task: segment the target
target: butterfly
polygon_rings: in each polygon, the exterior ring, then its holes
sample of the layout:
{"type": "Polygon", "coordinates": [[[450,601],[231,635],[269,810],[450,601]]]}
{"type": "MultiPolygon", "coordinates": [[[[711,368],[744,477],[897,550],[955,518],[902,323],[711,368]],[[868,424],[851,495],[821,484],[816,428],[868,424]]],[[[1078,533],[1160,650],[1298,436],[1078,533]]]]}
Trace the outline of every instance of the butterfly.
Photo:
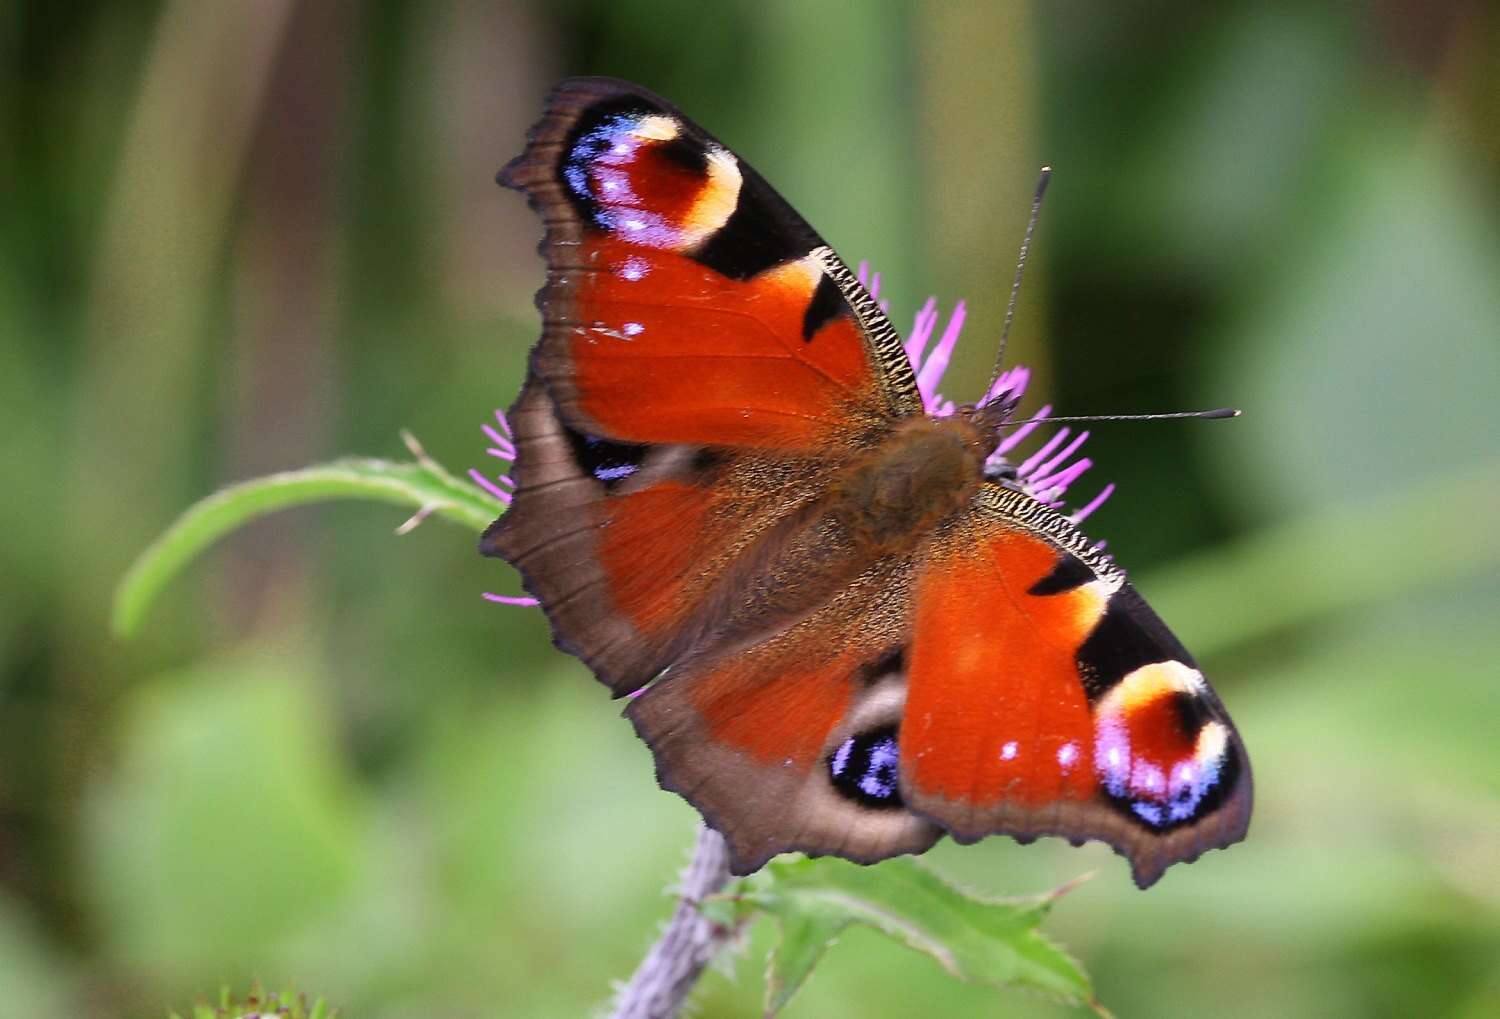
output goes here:
{"type": "Polygon", "coordinates": [[[782,851],[837,855],[863,863],[928,849],[945,833],[964,844],[992,834],[1104,841],[1128,859],[1137,885],[1148,887],[1170,866],[1244,837],[1253,800],[1249,763],[1234,725],[1192,658],[1115,565],[1071,520],[986,464],[1016,403],[1004,393],[944,416],[928,415],[901,337],[857,276],[754,170],[675,108],[645,89],[613,79],[577,78],[555,88],[521,155],[500,172],[500,183],[523,191],[545,224],[546,280],[536,299],[545,324],[511,415],[517,452],[511,507],[482,535],[480,550],[510,562],[546,614],[556,646],[582,660],[617,697],[633,695],[624,712],[653,752],[660,786],[683,795],[728,842],[733,873],[748,874],[782,851]]]}

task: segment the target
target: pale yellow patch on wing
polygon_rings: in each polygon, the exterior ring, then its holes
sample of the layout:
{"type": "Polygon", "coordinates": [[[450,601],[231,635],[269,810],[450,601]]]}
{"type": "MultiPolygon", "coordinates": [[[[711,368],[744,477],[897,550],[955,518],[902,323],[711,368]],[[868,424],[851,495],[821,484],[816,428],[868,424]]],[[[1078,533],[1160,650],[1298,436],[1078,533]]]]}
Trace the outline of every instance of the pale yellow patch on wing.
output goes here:
{"type": "Polygon", "coordinates": [[[1208,721],[1200,730],[1196,739],[1194,755],[1196,761],[1201,765],[1207,765],[1222,759],[1225,754],[1228,743],[1228,730],[1224,725],[1216,721],[1208,721]]]}
{"type": "Polygon", "coordinates": [[[1094,580],[1067,592],[1061,596],[1068,599],[1067,605],[1072,611],[1072,623],[1078,633],[1085,636],[1091,632],[1105,613],[1108,601],[1114,589],[1103,580],[1094,580]]]}
{"type": "Polygon", "coordinates": [[[1179,661],[1165,661],[1140,667],[1127,675],[1106,693],[1097,710],[1101,714],[1128,713],[1145,708],[1158,698],[1178,693],[1201,695],[1206,691],[1202,674],[1179,661]]]}
{"type": "Polygon", "coordinates": [[[734,156],[718,146],[710,146],[707,155],[706,178],[697,198],[679,225],[684,248],[692,248],[708,240],[713,233],[725,225],[737,207],[743,180],[737,161],[734,156]]]}
{"type": "Polygon", "coordinates": [[[766,285],[785,291],[789,298],[805,300],[810,298],[820,281],[824,271],[822,263],[813,252],[802,258],[774,267],[758,277],[757,281],[764,281],[766,285]]]}
{"type": "Polygon", "coordinates": [[[660,114],[653,114],[642,118],[631,130],[631,134],[643,140],[654,141],[671,141],[678,136],[680,129],[678,123],[674,118],[660,114]]]}

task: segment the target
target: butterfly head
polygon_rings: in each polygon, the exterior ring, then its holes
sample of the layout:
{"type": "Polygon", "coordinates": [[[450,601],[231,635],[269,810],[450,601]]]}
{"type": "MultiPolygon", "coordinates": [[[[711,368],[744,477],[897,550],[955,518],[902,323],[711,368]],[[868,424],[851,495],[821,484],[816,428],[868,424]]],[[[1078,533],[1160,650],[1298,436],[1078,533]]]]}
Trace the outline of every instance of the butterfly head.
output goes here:
{"type": "Polygon", "coordinates": [[[999,429],[1008,423],[1013,416],[1021,400],[1022,395],[1020,391],[1004,389],[978,404],[961,407],[956,413],[970,417],[981,430],[995,436],[996,447],[999,443],[999,429]]]}

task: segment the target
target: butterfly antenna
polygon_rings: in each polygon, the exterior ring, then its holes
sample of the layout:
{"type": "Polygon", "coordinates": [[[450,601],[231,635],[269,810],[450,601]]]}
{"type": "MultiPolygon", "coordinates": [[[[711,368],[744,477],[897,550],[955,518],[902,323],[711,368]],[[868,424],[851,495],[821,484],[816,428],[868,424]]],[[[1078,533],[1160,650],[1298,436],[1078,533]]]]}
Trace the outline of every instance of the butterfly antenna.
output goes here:
{"type": "Polygon", "coordinates": [[[1019,252],[1016,269],[1004,318],[994,370],[986,393],[990,392],[1003,371],[1008,337],[1012,326],[1025,267],[1037,223],[1042,202],[1052,174],[1051,166],[1042,166],[1034,194],[1027,224],[1019,252]]]}
{"type": "Polygon", "coordinates": [[[1042,417],[1003,422],[999,427],[1012,427],[1035,423],[1055,423],[1121,421],[1142,421],[1192,419],[1222,419],[1238,417],[1242,412],[1238,409],[1228,408],[1167,413],[1042,417]]]}

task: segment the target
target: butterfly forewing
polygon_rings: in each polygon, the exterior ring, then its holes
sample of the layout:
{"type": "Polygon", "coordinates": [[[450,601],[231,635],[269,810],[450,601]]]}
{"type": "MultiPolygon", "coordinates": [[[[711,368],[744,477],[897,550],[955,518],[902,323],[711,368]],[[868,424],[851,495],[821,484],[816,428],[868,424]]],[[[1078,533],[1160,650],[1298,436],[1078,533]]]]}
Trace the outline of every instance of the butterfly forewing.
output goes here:
{"type": "Polygon", "coordinates": [[[894,328],[821,238],[749,167],[665,101],[635,86],[607,79],[576,79],[555,90],[524,154],[502,172],[501,181],[525,191],[548,225],[543,247],[550,272],[539,298],[545,330],[532,367],[546,381],[564,420],[583,433],[631,442],[667,442],[808,451],[867,435],[897,416],[921,411],[915,381],[894,328]]]}

